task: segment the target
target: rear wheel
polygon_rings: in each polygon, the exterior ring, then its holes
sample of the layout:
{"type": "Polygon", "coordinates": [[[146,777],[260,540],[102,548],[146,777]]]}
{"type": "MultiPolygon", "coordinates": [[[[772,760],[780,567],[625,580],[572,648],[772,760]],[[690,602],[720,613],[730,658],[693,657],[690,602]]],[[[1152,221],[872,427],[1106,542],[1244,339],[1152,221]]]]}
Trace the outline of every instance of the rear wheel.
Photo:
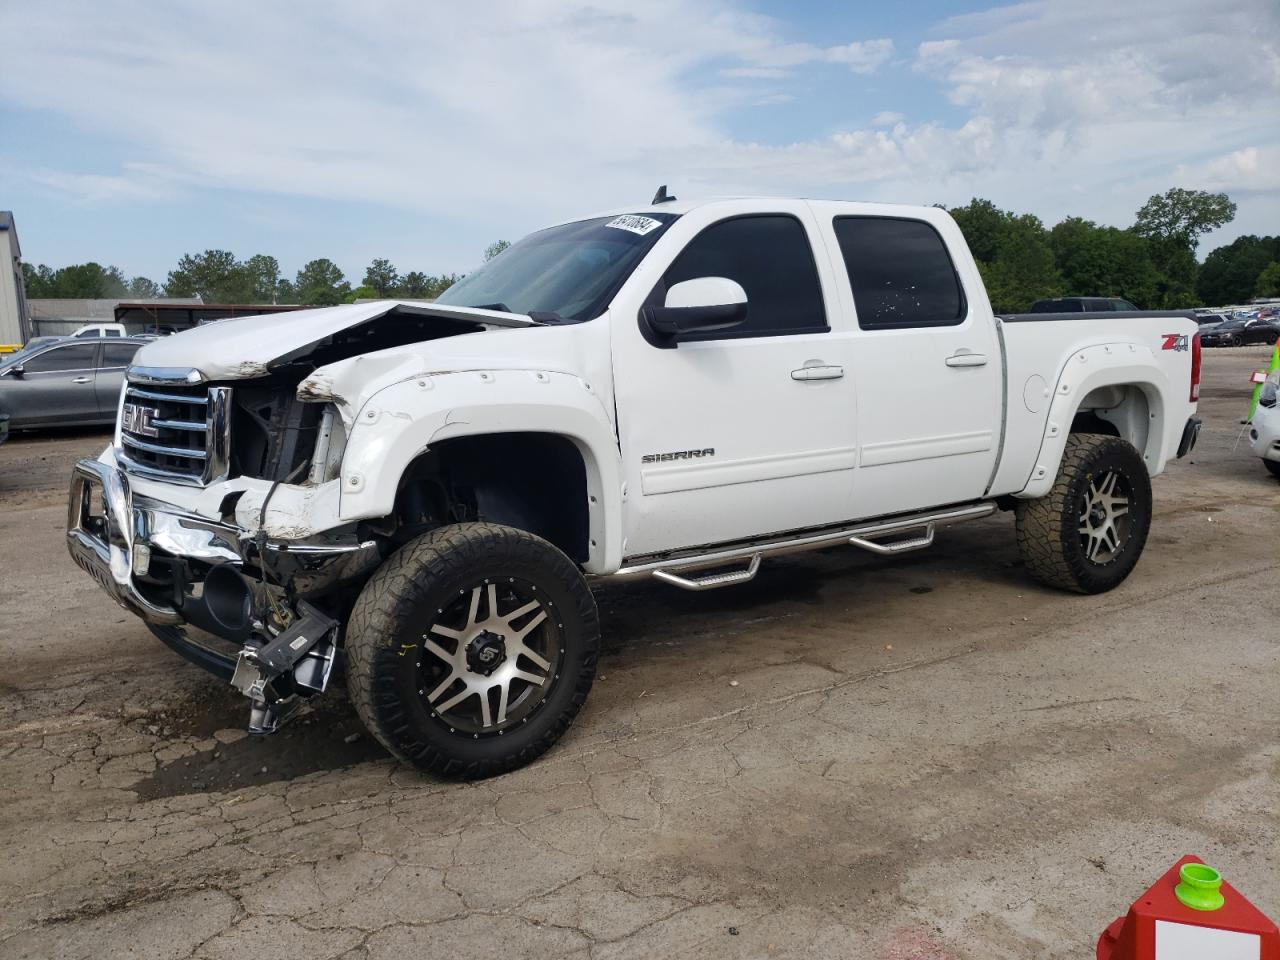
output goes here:
{"type": "Polygon", "coordinates": [[[423,770],[467,778],[491,776],[530,762],[554,744],[575,718],[592,685],[598,656],[599,630],[595,602],[578,568],[556,547],[527,532],[483,522],[443,526],[406,544],[377,571],[362,591],[349,620],[346,642],[353,702],[364,724],[390,752],[423,770]]]}
{"type": "Polygon", "coordinates": [[[1151,493],[1149,476],[1139,453],[1125,440],[1104,435],[1073,434],[1068,440],[1056,482],[1045,498],[1017,503],[1016,509],[1018,544],[1026,567],[1041,583],[1082,593],[1100,593],[1114,588],[1126,578],[1137,563],[1146,542],[1151,520],[1151,493]]]}

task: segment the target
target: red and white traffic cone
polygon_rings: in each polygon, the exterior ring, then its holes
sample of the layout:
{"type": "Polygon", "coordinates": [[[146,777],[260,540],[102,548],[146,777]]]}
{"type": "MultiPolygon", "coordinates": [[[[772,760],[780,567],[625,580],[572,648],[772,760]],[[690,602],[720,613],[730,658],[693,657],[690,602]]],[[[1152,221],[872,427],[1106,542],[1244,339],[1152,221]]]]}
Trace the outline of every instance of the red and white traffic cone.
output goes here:
{"type": "Polygon", "coordinates": [[[1097,945],[1096,960],[1280,960],[1280,932],[1275,924],[1221,878],[1218,872],[1193,856],[1185,856],[1131,906],[1127,915],[1116,920],[1102,934],[1097,945]]]}

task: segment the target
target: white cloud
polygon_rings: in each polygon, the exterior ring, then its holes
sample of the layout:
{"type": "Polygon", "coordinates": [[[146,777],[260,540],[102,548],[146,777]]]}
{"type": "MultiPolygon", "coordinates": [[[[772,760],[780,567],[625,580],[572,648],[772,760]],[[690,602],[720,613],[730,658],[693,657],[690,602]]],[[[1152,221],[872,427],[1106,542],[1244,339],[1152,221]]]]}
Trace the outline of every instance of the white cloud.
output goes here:
{"type": "Polygon", "coordinates": [[[889,39],[877,39],[863,42],[854,42],[838,47],[828,48],[825,52],[825,57],[828,61],[846,64],[854,73],[865,74],[871,73],[888,61],[894,51],[893,41],[889,39]]]}
{"type": "Polygon", "coordinates": [[[1280,216],[1275,129],[1280,128],[1280,7],[1273,0],[1163,1],[1034,0],[942,22],[915,52],[913,81],[935,84],[941,109],[923,121],[885,110],[864,130],[838,123],[861,104],[855,86],[874,70],[894,71],[892,38],[837,39],[830,46],[790,42],[782,22],[741,11],[732,0],[502,0],[482,5],[225,0],[216,4],[45,1],[0,5],[0,35],[25,39],[6,48],[4,97],[21,107],[55,114],[125,149],[132,162],[105,168],[90,157],[75,157],[75,172],[24,169],[20,175],[88,202],[140,201],[216,189],[372,203],[458,222],[502,223],[510,234],[560,216],[647,196],[664,180],[679,194],[804,193],[922,202],[962,202],[975,193],[1052,220],[1069,212],[1124,223],[1151,192],[1179,183],[1254,191],[1254,209],[1280,216]],[[796,142],[744,142],[727,134],[727,111],[786,102],[798,92],[785,86],[802,70],[849,71],[825,107],[830,119],[796,142]]]}
{"type": "Polygon", "coordinates": [[[1179,182],[1193,188],[1244,192],[1257,191],[1280,191],[1280,142],[1262,147],[1250,147],[1225,154],[1201,163],[1177,166],[1175,176],[1179,182]]]}
{"type": "MultiPolygon", "coordinates": [[[[7,49],[5,97],[24,107],[62,114],[93,133],[130,143],[135,156],[171,168],[193,185],[381,202],[464,216],[481,203],[545,210],[545,198],[571,196],[587,206],[611,204],[660,176],[670,154],[684,155],[721,142],[717,114],[727,102],[781,102],[786,92],[699,88],[688,75],[717,61],[735,63],[728,76],[777,78],[800,66],[833,62],[860,74],[872,70],[893,52],[888,39],[823,47],[781,41],[777,22],[737,11],[718,0],[661,0],[639,5],[623,0],[568,4],[554,0],[418,7],[389,2],[359,5],[249,2],[155,5],[138,0],[89,5],[52,0],[40,4],[6,5],[0,13],[0,33],[28,39],[7,49]]],[[[112,170],[97,190],[91,180],[46,171],[42,182],[98,198],[144,192],[144,172],[112,170]]]]}

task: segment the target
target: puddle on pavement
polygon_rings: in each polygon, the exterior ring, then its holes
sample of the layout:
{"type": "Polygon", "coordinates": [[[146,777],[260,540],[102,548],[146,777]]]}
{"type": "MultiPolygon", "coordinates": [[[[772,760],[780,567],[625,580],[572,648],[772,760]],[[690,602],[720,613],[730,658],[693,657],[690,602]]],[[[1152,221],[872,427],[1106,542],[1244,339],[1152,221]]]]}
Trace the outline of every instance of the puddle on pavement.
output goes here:
{"type": "Polygon", "coordinates": [[[272,736],[241,736],[248,717],[248,701],[237,692],[214,684],[166,708],[163,713],[142,722],[145,729],[156,731],[161,749],[168,740],[176,745],[194,738],[205,742],[220,732],[233,742],[223,742],[180,758],[160,763],[152,774],[138,781],[133,787],[141,801],[205,792],[224,792],[387,758],[387,754],[366,732],[347,701],[336,697],[319,698],[308,713],[297,716],[272,736]]]}

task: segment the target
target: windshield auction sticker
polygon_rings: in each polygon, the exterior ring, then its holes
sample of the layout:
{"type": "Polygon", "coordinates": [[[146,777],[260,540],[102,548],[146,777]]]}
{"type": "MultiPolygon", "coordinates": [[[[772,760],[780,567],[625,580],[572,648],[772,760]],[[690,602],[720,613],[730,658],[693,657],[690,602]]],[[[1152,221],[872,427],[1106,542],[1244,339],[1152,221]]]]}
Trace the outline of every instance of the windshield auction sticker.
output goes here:
{"type": "Polygon", "coordinates": [[[624,215],[614,218],[603,226],[625,230],[643,236],[662,226],[661,221],[648,217],[636,215],[624,215]]]}

